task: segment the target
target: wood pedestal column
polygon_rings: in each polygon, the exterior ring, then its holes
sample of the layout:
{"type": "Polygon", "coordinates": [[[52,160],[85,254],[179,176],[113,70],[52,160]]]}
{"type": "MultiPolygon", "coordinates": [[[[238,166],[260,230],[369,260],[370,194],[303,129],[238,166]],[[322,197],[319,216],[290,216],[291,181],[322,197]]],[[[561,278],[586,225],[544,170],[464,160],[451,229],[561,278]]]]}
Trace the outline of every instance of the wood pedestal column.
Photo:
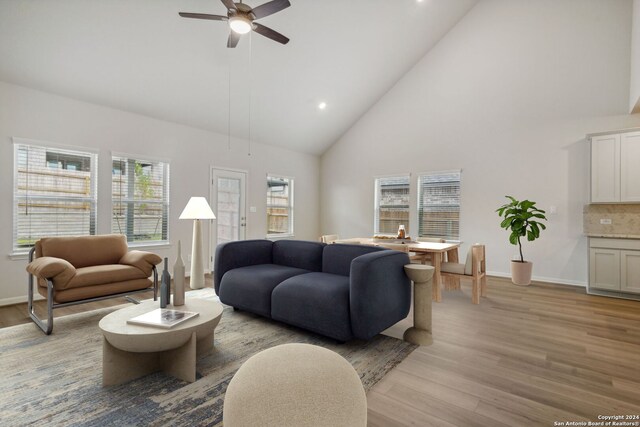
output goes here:
{"type": "Polygon", "coordinates": [[[419,345],[429,345],[433,343],[432,332],[432,283],[435,269],[431,266],[416,264],[404,265],[405,272],[414,283],[414,326],[406,330],[403,337],[405,341],[419,345]]]}

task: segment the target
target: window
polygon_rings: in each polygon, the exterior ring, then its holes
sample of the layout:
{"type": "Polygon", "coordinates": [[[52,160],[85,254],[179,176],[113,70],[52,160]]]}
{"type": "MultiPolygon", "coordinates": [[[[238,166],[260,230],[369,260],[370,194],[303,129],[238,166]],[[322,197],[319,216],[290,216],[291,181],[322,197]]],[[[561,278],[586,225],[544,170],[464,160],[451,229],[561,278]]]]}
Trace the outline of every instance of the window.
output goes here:
{"type": "Polygon", "coordinates": [[[293,213],[293,188],[294,182],[293,178],[289,178],[271,175],[267,175],[267,233],[268,237],[291,236],[294,234],[293,213]]]}
{"type": "Polygon", "coordinates": [[[92,235],[96,233],[96,225],[97,181],[96,177],[97,157],[95,153],[55,148],[46,145],[34,144],[25,140],[14,139],[14,208],[13,253],[24,253],[39,239],[44,237],[65,236],[92,235]]]}
{"type": "Polygon", "coordinates": [[[449,240],[459,240],[460,198],[460,189],[461,171],[445,171],[421,175],[418,179],[418,203],[419,237],[441,238],[449,240]]]}
{"type": "Polygon", "coordinates": [[[406,232],[409,233],[409,219],[410,177],[408,176],[402,176],[378,178],[375,181],[375,217],[374,234],[397,234],[399,225],[405,225],[406,232]]]}
{"type": "Polygon", "coordinates": [[[46,157],[47,167],[54,169],[60,169],[90,172],[90,158],[77,155],[71,155],[56,151],[46,151],[46,157]]]}
{"type": "Polygon", "coordinates": [[[112,156],[112,232],[127,235],[127,242],[150,243],[168,241],[169,195],[169,164],[165,162],[140,159],[126,156],[112,156]]]}

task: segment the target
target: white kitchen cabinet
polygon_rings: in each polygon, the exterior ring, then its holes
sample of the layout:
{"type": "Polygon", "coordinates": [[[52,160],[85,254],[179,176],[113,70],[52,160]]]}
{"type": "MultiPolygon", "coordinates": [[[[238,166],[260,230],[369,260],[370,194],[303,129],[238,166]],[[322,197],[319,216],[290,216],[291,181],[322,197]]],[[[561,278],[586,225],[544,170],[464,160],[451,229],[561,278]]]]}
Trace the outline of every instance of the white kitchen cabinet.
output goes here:
{"type": "Polygon", "coordinates": [[[592,203],[620,201],[620,134],[593,137],[591,141],[591,199],[592,203]]]}
{"type": "Polygon", "coordinates": [[[620,289],[625,292],[640,293],[640,251],[620,250],[621,272],[621,285],[620,289]]]}
{"type": "Polygon", "coordinates": [[[640,131],[634,131],[591,136],[591,203],[597,203],[640,202],[640,150],[640,131]]]}
{"type": "Polygon", "coordinates": [[[589,243],[589,290],[614,292],[617,297],[632,294],[640,295],[640,239],[602,238],[590,238],[589,243]]]}
{"type": "Polygon", "coordinates": [[[620,250],[615,249],[591,248],[590,251],[590,287],[599,289],[618,290],[622,289],[621,288],[620,250]]]}
{"type": "Polygon", "coordinates": [[[620,202],[640,202],[640,132],[620,134],[620,202]]]}

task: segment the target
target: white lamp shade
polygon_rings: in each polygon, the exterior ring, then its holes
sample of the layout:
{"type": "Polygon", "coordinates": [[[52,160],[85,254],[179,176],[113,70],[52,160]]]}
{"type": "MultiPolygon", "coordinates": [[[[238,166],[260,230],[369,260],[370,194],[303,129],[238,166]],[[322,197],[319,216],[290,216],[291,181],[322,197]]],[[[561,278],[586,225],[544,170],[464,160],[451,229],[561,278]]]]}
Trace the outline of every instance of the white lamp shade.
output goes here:
{"type": "Polygon", "coordinates": [[[191,198],[178,219],[214,219],[216,218],[214,214],[205,197],[191,197],[191,198]]]}

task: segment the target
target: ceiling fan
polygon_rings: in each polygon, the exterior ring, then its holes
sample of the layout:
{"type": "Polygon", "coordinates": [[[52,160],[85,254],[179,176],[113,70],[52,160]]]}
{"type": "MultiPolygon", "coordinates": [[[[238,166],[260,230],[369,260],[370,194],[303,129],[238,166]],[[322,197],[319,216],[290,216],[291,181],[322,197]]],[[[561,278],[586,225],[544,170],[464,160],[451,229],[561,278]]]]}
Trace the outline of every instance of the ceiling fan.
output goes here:
{"type": "Polygon", "coordinates": [[[259,34],[282,44],[288,44],[289,38],[269,28],[254,21],[276,13],[290,6],[289,0],[274,0],[253,8],[245,4],[240,0],[237,4],[232,0],[221,0],[227,9],[227,16],[198,13],[179,12],[180,17],[199,19],[222,21],[228,21],[231,30],[228,38],[227,45],[228,48],[235,48],[240,40],[240,36],[253,30],[259,34]]]}

